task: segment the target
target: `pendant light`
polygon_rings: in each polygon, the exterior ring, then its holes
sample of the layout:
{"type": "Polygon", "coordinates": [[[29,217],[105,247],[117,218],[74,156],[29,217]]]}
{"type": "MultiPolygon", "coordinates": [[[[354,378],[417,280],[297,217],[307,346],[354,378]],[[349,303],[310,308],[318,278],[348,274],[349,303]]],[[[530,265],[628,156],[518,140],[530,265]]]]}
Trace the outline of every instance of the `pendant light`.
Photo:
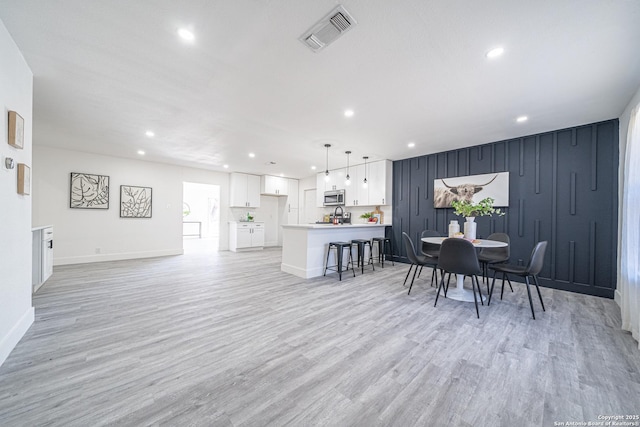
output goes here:
{"type": "Polygon", "coordinates": [[[364,156],[363,158],[365,162],[364,169],[364,173],[363,188],[367,188],[368,187],[367,174],[367,164],[368,156],[364,156]]]}
{"type": "Polygon", "coordinates": [[[347,186],[349,186],[351,183],[349,172],[349,157],[351,153],[351,151],[346,151],[345,154],[347,154],[347,170],[345,184],[347,186]]]}
{"type": "Polygon", "coordinates": [[[328,150],[331,146],[331,144],[324,144],[324,145],[326,149],[326,163],[325,178],[324,178],[327,183],[330,179],[328,167],[328,150]]]}

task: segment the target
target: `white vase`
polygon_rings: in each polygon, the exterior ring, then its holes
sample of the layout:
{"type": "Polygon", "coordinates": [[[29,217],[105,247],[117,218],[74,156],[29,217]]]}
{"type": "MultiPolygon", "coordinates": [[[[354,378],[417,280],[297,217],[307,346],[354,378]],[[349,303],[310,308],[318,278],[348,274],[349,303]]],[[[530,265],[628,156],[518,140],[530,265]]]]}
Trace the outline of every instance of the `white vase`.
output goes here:
{"type": "Polygon", "coordinates": [[[476,239],[476,233],[477,223],[475,223],[475,217],[466,217],[466,221],[464,225],[464,235],[465,239],[472,240],[476,239]]]}

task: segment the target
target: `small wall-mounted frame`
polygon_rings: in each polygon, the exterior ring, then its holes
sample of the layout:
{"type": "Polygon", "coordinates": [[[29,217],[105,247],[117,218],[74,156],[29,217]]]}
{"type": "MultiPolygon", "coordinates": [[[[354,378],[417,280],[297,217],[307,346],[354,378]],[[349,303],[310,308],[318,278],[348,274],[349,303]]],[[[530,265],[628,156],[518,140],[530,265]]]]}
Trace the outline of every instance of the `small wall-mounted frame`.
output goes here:
{"type": "Polygon", "coordinates": [[[13,111],[9,111],[8,122],[9,122],[8,131],[8,141],[9,145],[19,149],[23,149],[24,145],[24,120],[17,112],[13,111]]]}
{"type": "Polygon", "coordinates": [[[31,178],[30,169],[26,164],[19,163],[17,168],[18,178],[18,183],[17,190],[18,194],[29,195],[30,193],[31,178]]]}

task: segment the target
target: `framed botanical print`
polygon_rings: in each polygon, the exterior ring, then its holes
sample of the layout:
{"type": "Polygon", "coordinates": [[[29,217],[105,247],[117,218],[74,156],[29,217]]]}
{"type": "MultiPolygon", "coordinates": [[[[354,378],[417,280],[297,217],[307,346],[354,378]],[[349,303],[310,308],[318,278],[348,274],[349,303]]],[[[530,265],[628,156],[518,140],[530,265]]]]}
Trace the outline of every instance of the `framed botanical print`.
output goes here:
{"type": "Polygon", "coordinates": [[[70,208],[89,209],[109,209],[109,176],[83,173],[71,173],[70,198],[70,208]]]}
{"type": "Polygon", "coordinates": [[[152,214],[152,187],[142,187],[126,185],[120,185],[120,218],[151,218],[152,214]]]}

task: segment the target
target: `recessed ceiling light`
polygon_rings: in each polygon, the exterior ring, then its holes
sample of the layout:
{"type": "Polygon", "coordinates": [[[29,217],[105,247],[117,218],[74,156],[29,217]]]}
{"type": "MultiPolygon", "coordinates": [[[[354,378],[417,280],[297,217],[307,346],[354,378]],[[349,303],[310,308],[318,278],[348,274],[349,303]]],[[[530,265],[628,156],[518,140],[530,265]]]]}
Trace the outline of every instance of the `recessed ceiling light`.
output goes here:
{"type": "Polygon", "coordinates": [[[255,156],[255,154],[253,153],[249,153],[249,157],[252,158],[256,157],[255,156]]]}
{"type": "Polygon", "coordinates": [[[138,149],[137,154],[141,155],[145,155],[145,151],[141,150],[139,150],[138,149]]]}
{"type": "Polygon", "coordinates": [[[284,173],[282,173],[281,172],[280,177],[284,177],[284,173]]]}
{"type": "Polygon", "coordinates": [[[411,148],[415,147],[415,143],[413,142],[409,142],[408,145],[409,148],[411,148]]]}
{"type": "Polygon", "coordinates": [[[155,135],[155,133],[153,131],[149,130],[145,132],[145,135],[148,137],[154,137],[155,135]]]}
{"type": "Polygon", "coordinates": [[[195,37],[194,33],[186,28],[182,28],[178,30],[178,35],[184,40],[189,42],[194,41],[195,37]]]}
{"type": "Polygon", "coordinates": [[[313,170],[316,170],[317,169],[316,166],[311,166],[312,171],[313,170]]]}
{"type": "Polygon", "coordinates": [[[486,57],[491,59],[494,58],[501,56],[504,52],[504,48],[500,47],[498,47],[490,50],[486,53],[486,57]]]}
{"type": "Polygon", "coordinates": [[[515,120],[520,123],[525,122],[529,119],[528,118],[527,116],[520,116],[515,120]]]}
{"type": "Polygon", "coordinates": [[[352,117],[354,115],[354,111],[350,109],[347,110],[346,109],[344,113],[345,117],[352,117]]]}
{"type": "Polygon", "coordinates": [[[223,167],[223,168],[228,169],[229,167],[229,165],[228,164],[224,164],[223,167]]]}

